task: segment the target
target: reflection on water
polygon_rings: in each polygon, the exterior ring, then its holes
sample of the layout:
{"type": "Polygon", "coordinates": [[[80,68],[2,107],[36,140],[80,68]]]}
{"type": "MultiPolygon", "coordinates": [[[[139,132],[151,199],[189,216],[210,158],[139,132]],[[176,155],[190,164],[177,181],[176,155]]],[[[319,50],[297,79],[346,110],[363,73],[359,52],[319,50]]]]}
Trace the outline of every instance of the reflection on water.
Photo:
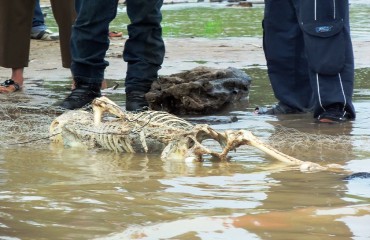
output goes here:
{"type": "MultiPolygon", "coordinates": [[[[91,239],[95,238],[112,239],[167,239],[278,239],[329,239],[370,238],[370,232],[367,226],[369,220],[370,180],[366,179],[343,180],[346,174],[331,172],[303,173],[294,168],[279,163],[252,147],[244,146],[233,153],[231,163],[198,163],[164,162],[156,155],[130,154],[117,154],[105,151],[89,151],[81,149],[63,149],[41,142],[36,146],[31,144],[24,146],[1,146],[0,154],[0,239],[51,239],[91,239]]],[[[248,128],[267,141],[277,135],[280,142],[277,147],[300,159],[323,163],[340,163],[353,172],[370,171],[370,162],[368,122],[370,116],[367,112],[369,101],[367,91],[370,87],[368,82],[364,80],[369,74],[369,69],[359,69],[356,73],[360,78],[356,85],[355,106],[360,113],[356,121],[339,125],[316,125],[308,115],[274,117],[253,115],[247,108],[234,108],[215,116],[201,117],[206,120],[224,119],[231,114],[237,116],[238,122],[216,121],[215,129],[248,128]],[[298,134],[283,142],[284,134],[278,136],[280,128],[298,130],[298,134]],[[339,140],[337,145],[325,145],[324,136],[334,136],[339,140]],[[320,137],[309,143],[305,140],[306,134],[320,137]]],[[[249,69],[255,81],[251,101],[266,104],[273,103],[273,98],[265,98],[266,92],[256,90],[264,87],[265,70],[249,69]]]]}
{"type": "MultiPolygon", "coordinates": [[[[0,239],[170,239],[365,239],[370,239],[368,224],[370,220],[370,179],[343,180],[346,175],[342,172],[327,172],[303,173],[292,167],[279,163],[252,147],[244,146],[233,153],[231,163],[213,163],[209,162],[189,164],[178,162],[164,162],[156,155],[130,154],[117,154],[105,151],[76,149],[63,149],[51,146],[44,141],[26,145],[0,145],[0,239]]],[[[370,82],[370,69],[357,69],[354,103],[359,116],[355,121],[338,125],[316,125],[308,115],[274,117],[253,115],[251,111],[255,105],[273,104],[275,100],[268,84],[265,69],[246,69],[254,81],[248,105],[237,106],[214,116],[202,117],[220,130],[241,128],[251,130],[258,136],[267,141],[275,136],[279,140],[279,148],[300,159],[322,163],[337,163],[345,165],[347,170],[355,172],[365,171],[370,172],[369,130],[370,82]],[[285,135],[279,135],[279,128],[296,129],[302,133],[283,140],[285,135]],[[324,136],[333,136],[342,143],[333,146],[325,145],[324,136]],[[238,117],[238,122],[223,121],[231,115],[238,117]],[[302,140],[307,136],[316,136],[313,141],[307,142],[302,140]]],[[[355,8],[357,3],[351,7],[360,14],[353,17],[355,21],[353,29],[369,20],[360,16],[368,11],[368,7],[355,8]]],[[[187,8],[184,15],[169,9],[167,14],[182,16],[188,15],[196,19],[187,8]]],[[[12,137],[3,129],[0,139],[12,137]]],[[[171,28],[175,33],[175,23],[168,24],[171,28]]],[[[8,119],[2,111],[1,120],[8,119]]],[[[209,10],[204,10],[205,14],[211,14],[209,10]]]]}
{"type": "MultiPolygon", "coordinates": [[[[147,155],[119,155],[109,152],[51,148],[42,150],[26,147],[16,154],[14,148],[2,150],[0,156],[1,182],[0,201],[0,220],[1,236],[13,237],[17,239],[54,239],[90,239],[98,236],[113,239],[136,239],[120,237],[139,231],[156,236],[170,236],[179,239],[214,239],[215,235],[227,240],[234,236],[244,236],[265,239],[267,234],[273,239],[295,239],[310,233],[315,240],[316,235],[346,237],[352,236],[346,225],[357,224],[356,230],[360,227],[359,236],[370,236],[367,228],[361,228],[369,217],[369,207],[358,206],[369,202],[370,195],[368,178],[345,182],[342,174],[322,172],[316,173],[302,173],[296,170],[291,170],[282,164],[276,164],[259,152],[252,149],[245,149],[238,153],[240,160],[227,163],[197,163],[193,164],[162,162],[158,156],[147,155]],[[315,209],[330,210],[341,207],[354,210],[348,214],[342,212],[332,215],[325,212],[319,212],[323,217],[312,217],[315,209]],[[281,217],[282,225],[276,225],[272,220],[276,214],[281,217]],[[289,218],[297,218],[299,222],[292,222],[289,218]],[[320,228],[321,223],[326,225],[325,229],[320,228]]],[[[345,157],[333,156],[340,161],[352,162],[345,157]]],[[[369,164],[369,160],[361,160],[362,164],[369,164]]],[[[135,235],[139,239],[158,239],[152,236],[148,238],[139,238],[135,235]]],[[[314,158],[317,154],[311,153],[309,157],[314,158]]]]}

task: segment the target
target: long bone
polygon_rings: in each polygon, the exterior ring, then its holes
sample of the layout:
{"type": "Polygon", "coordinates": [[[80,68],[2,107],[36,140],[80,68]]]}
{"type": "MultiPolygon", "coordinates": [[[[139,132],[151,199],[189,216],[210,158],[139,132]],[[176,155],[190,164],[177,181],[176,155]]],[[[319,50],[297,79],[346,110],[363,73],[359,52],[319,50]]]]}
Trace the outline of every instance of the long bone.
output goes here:
{"type": "Polygon", "coordinates": [[[320,170],[325,170],[335,168],[340,168],[341,166],[334,164],[323,166],[316,163],[303,161],[285,154],[260,140],[249,131],[243,130],[228,130],[223,132],[219,132],[213,129],[208,125],[194,125],[181,118],[165,112],[153,111],[147,111],[135,114],[122,111],[120,107],[112,101],[105,97],[94,99],[92,106],[93,110],[93,117],[89,117],[89,113],[81,111],[77,112],[72,111],[61,116],[54,120],[50,128],[51,133],[54,134],[54,141],[59,142],[73,141],[73,136],[81,143],[90,147],[96,144],[101,147],[119,152],[129,152],[133,153],[137,151],[137,143],[141,143],[140,151],[147,152],[161,152],[161,159],[177,159],[201,161],[203,155],[208,154],[222,161],[228,160],[228,153],[243,145],[249,145],[257,148],[276,159],[287,164],[299,166],[303,170],[307,171],[320,170]],[[222,148],[221,152],[212,151],[201,143],[207,139],[212,139],[218,142],[222,148]],[[103,115],[106,111],[112,114],[118,118],[110,121],[103,121],[103,115]],[[72,137],[65,133],[63,140],[63,131],[68,131],[72,137]],[[79,119],[79,116],[84,116],[83,124],[79,119]],[[61,132],[59,135],[55,133],[61,132]]]}
{"type": "Polygon", "coordinates": [[[225,151],[232,150],[242,145],[249,145],[255,147],[274,158],[280,161],[290,165],[294,165],[299,166],[301,171],[319,171],[331,169],[342,169],[343,166],[336,164],[328,164],[324,166],[313,162],[307,161],[303,161],[288,155],[281,152],[269,145],[265,143],[255,136],[252,132],[244,130],[237,131],[225,131],[225,134],[228,141],[228,146],[223,150],[225,151]]]}
{"type": "Polygon", "coordinates": [[[143,124],[157,125],[185,129],[190,129],[194,126],[185,120],[177,117],[173,115],[166,112],[154,111],[148,111],[140,112],[134,115],[123,111],[118,105],[106,97],[95,98],[92,104],[94,119],[94,124],[97,125],[101,123],[104,112],[108,112],[119,118],[124,119],[128,121],[134,121],[138,123],[143,124]]]}

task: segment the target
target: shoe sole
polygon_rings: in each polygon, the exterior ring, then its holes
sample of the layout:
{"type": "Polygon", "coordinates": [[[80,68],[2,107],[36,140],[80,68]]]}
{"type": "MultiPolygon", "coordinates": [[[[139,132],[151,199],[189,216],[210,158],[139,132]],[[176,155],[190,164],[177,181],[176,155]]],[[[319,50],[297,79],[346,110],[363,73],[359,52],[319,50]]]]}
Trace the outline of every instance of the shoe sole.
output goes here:
{"type": "Polygon", "coordinates": [[[320,123],[339,123],[336,121],[334,121],[330,119],[321,119],[317,121],[320,123]]]}
{"type": "Polygon", "coordinates": [[[323,118],[321,119],[317,119],[317,122],[322,123],[332,123],[334,124],[339,123],[343,123],[349,120],[347,119],[337,121],[339,120],[335,120],[327,118],[323,118]]]}

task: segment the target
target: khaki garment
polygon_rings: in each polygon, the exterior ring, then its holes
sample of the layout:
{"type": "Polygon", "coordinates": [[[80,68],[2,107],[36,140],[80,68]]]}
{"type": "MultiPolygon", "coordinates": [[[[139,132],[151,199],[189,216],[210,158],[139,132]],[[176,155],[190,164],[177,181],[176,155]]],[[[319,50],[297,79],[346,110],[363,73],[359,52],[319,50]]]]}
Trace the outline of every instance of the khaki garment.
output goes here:
{"type": "MultiPolygon", "coordinates": [[[[0,66],[8,68],[17,68],[28,67],[30,46],[30,37],[35,1],[33,0],[0,0],[0,66]]],[[[69,69],[71,62],[70,43],[71,29],[76,17],[76,13],[74,7],[74,0],[50,0],[54,16],[59,28],[60,42],[60,46],[62,58],[62,66],[69,69]]]]}

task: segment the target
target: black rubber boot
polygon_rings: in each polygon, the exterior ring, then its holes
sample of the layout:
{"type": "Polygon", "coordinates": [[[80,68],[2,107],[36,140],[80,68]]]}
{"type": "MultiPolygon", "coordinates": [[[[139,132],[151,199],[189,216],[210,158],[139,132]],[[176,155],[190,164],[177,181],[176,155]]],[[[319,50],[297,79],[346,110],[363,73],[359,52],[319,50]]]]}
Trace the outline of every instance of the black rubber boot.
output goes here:
{"type": "Polygon", "coordinates": [[[148,103],[145,97],[146,92],[137,91],[133,91],[129,93],[126,93],[126,110],[129,111],[144,111],[148,109],[148,103]]]}
{"type": "Polygon", "coordinates": [[[70,94],[60,105],[63,108],[72,110],[81,108],[91,103],[96,97],[100,97],[101,96],[100,85],[87,85],[81,84],[76,82],[76,87],[72,91],[70,94]]]}

